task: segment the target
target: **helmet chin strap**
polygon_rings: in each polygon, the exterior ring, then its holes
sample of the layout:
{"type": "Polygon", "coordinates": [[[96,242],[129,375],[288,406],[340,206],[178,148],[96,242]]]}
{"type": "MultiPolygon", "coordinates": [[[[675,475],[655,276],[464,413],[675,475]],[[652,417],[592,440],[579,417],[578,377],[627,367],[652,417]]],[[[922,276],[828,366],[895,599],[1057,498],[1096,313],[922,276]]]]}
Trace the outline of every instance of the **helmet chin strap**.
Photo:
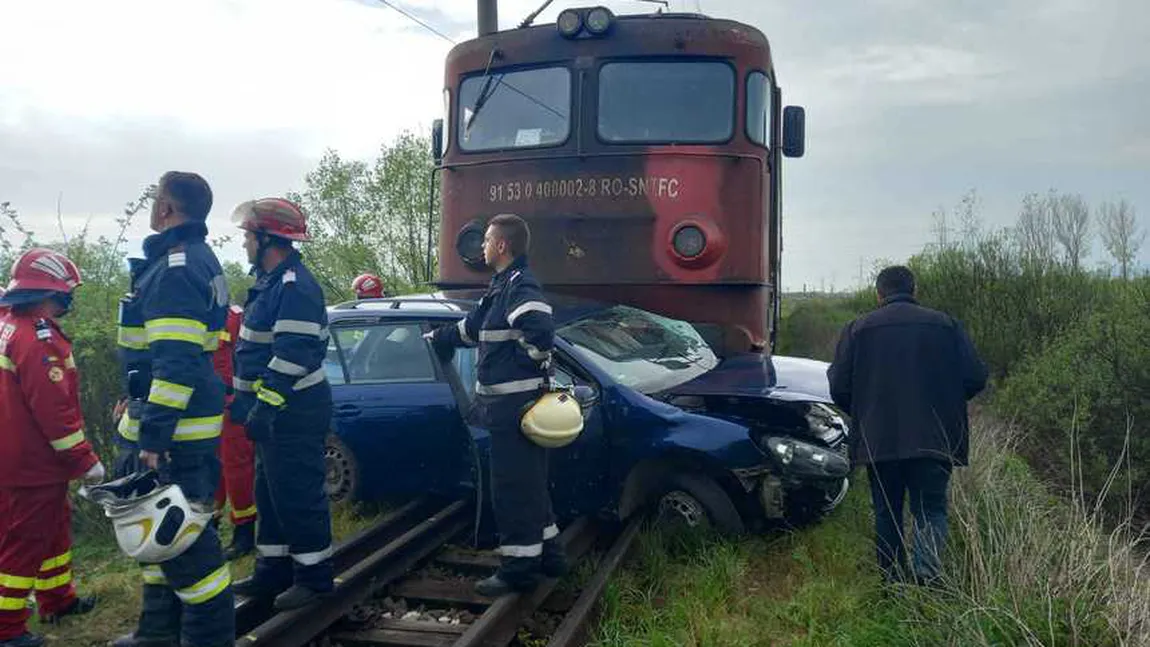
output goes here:
{"type": "Polygon", "coordinates": [[[257,243],[257,250],[253,265],[249,274],[252,275],[258,275],[264,273],[263,264],[263,260],[266,252],[270,245],[270,236],[263,232],[255,232],[257,243]]]}

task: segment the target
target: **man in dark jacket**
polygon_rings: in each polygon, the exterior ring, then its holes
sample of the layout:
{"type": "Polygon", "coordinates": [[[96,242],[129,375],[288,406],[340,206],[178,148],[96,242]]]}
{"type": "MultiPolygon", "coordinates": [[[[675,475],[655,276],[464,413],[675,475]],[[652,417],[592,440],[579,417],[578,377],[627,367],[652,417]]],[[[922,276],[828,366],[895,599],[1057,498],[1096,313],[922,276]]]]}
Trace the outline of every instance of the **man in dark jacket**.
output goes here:
{"type": "Polygon", "coordinates": [[[484,422],[491,434],[491,477],[493,506],[500,537],[501,566],[496,574],[478,583],[478,593],[494,597],[516,590],[527,591],[535,585],[540,574],[559,578],[568,568],[553,514],[548,489],[547,450],[527,439],[519,425],[523,413],[547,388],[554,333],[551,306],[545,302],[539,283],[526,265],[530,236],[527,224],[513,213],[494,216],[486,231],[483,248],[486,264],[495,271],[490,285],[477,307],[456,325],[443,327],[428,335],[441,359],[449,359],[455,346],[479,346],[476,395],[484,422]]]}
{"type": "Polygon", "coordinates": [[[876,522],[876,554],[885,580],[898,581],[905,570],[906,548],[902,535],[903,501],[909,495],[915,530],[913,538],[915,582],[930,583],[939,577],[947,530],[947,492],[952,466],[967,465],[969,436],[966,402],[984,389],[988,374],[960,323],[946,314],[920,306],[914,298],[915,278],[907,267],[895,266],[882,270],[876,280],[880,308],[848,324],[841,334],[833,362],[827,372],[831,394],[836,404],[848,412],[856,425],[852,448],[854,462],[868,466],[876,522]]]}

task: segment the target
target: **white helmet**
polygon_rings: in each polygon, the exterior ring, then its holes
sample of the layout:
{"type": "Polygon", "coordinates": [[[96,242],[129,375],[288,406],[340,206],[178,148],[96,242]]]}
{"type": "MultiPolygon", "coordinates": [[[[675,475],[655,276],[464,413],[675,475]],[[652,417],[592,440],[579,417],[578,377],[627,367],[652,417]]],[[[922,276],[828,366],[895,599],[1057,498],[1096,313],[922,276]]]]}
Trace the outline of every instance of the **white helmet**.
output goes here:
{"type": "Polygon", "coordinates": [[[204,510],[187,500],[181,488],[175,484],[161,484],[155,470],[135,474],[101,485],[81,489],[80,495],[104,507],[106,516],[112,520],[117,543],[124,553],[141,563],[154,564],[169,560],[183,553],[198,539],[212,517],[211,510],[204,510]]]}
{"type": "Polygon", "coordinates": [[[535,444],[548,448],[558,448],[568,445],[576,439],[583,429],[582,408],[571,393],[564,391],[552,391],[544,394],[530,406],[521,418],[521,430],[535,444]]]}

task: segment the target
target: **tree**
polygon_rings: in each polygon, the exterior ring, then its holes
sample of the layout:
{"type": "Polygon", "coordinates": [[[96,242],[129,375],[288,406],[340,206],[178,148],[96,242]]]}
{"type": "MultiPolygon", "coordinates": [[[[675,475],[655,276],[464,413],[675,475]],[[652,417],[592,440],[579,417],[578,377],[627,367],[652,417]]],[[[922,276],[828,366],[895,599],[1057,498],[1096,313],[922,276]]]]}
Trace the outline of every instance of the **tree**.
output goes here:
{"type": "Polygon", "coordinates": [[[1121,279],[1127,280],[1138,252],[1145,239],[1146,232],[1139,227],[1133,206],[1123,199],[1116,203],[1104,202],[1100,207],[1098,215],[1098,225],[1103,246],[1119,266],[1121,279]]]}
{"type": "Polygon", "coordinates": [[[1054,265],[1055,255],[1055,234],[1048,201],[1036,193],[1031,193],[1024,196],[1015,231],[1016,240],[1019,247],[1022,262],[1025,268],[1042,273],[1054,265]]]}
{"type": "Polygon", "coordinates": [[[1083,259],[1089,255],[1091,245],[1090,216],[1088,206],[1079,194],[1058,194],[1052,190],[1047,197],[1048,207],[1051,211],[1055,238],[1062,251],[1066,265],[1075,272],[1080,271],[1083,259]]]}
{"type": "Polygon", "coordinates": [[[428,138],[404,132],[389,145],[382,146],[378,158],[371,164],[358,160],[345,160],[334,150],[327,151],[314,171],[308,174],[304,193],[290,196],[302,204],[309,217],[309,225],[314,241],[302,247],[306,258],[332,300],[352,298],[350,287],[353,278],[363,272],[374,272],[384,280],[388,293],[394,294],[412,290],[427,279],[428,231],[430,223],[433,272],[438,229],[438,195],[428,223],[429,182],[433,165],[428,138]]]}

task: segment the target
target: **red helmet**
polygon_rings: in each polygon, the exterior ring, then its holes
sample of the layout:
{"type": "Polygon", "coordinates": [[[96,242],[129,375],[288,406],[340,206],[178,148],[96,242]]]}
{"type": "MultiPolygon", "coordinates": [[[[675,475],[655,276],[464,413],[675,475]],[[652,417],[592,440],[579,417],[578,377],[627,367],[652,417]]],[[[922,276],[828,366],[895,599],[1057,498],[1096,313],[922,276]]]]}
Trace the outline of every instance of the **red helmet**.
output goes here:
{"type": "Polygon", "coordinates": [[[296,241],[307,241],[312,240],[307,232],[306,217],[299,206],[285,199],[277,198],[264,198],[258,200],[242,203],[233,211],[232,220],[242,229],[296,241]]]}
{"type": "Polygon", "coordinates": [[[68,257],[52,250],[41,248],[34,248],[21,255],[12,266],[10,282],[7,287],[7,292],[31,290],[70,293],[82,283],[79,269],[68,257]]]}
{"type": "Polygon", "coordinates": [[[353,282],[352,287],[358,298],[383,298],[383,282],[378,276],[366,273],[358,276],[353,282]]]}

